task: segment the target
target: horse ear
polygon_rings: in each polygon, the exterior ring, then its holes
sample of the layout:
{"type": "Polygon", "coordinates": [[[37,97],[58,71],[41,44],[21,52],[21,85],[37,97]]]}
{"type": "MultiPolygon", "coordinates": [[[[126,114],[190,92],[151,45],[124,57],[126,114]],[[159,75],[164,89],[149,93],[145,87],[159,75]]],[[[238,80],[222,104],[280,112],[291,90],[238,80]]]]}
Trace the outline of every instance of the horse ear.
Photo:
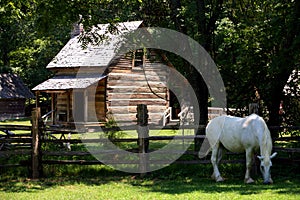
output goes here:
{"type": "Polygon", "coordinates": [[[270,157],[270,159],[274,158],[277,154],[277,152],[274,152],[270,157]]]}
{"type": "Polygon", "coordinates": [[[264,158],[264,156],[258,156],[256,157],[260,160],[263,160],[264,158]]]}

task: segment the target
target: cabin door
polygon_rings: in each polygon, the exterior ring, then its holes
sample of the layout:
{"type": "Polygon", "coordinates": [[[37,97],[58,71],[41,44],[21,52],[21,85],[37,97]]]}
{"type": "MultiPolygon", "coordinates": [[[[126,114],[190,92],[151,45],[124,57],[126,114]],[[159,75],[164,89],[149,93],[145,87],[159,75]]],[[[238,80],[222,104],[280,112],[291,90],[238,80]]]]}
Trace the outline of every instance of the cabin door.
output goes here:
{"type": "Polygon", "coordinates": [[[86,110],[86,99],[85,90],[74,90],[73,93],[73,111],[74,121],[77,122],[85,122],[86,120],[87,115],[86,110]]]}
{"type": "Polygon", "coordinates": [[[174,93],[170,90],[170,107],[172,107],[172,119],[179,119],[178,115],[180,112],[181,111],[180,104],[177,98],[174,93]]]}

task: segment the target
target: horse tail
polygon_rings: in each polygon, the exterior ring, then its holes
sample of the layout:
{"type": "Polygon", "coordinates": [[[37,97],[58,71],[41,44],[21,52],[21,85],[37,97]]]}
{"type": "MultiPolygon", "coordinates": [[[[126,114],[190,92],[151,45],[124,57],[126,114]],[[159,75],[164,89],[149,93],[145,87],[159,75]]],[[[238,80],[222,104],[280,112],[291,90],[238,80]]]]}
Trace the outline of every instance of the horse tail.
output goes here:
{"type": "Polygon", "coordinates": [[[206,138],[208,137],[206,137],[203,142],[201,146],[200,150],[198,154],[198,156],[200,159],[206,157],[211,150],[212,148],[208,139],[206,138]]]}
{"type": "Polygon", "coordinates": [[[203,158],[207,156],[208,154],[216,144],[219,140],[224,127],[225,122],[225,118],[224,116],[220,116],[220,117],[215,118],[210,121],[206,128],[206,136],[202,144],[199,152],[198,155],[199,158],[203,158]]]}

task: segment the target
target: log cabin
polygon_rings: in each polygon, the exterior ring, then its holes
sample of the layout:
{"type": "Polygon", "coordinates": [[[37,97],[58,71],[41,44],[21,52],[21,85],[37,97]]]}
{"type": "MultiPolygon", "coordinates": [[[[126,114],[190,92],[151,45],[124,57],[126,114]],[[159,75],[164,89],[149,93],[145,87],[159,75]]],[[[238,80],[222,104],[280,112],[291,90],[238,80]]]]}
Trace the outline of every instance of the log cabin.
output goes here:
{"type": "MultiPolygon", "coordinates": [[[[70,126],[75,123],[89,124],[113,122],[121,125],[136,124],[136,108],[138,104],[145,104],[148,106],[149,124],[157,124],[162,123],[164,112],[170,105],[170,92],[167,86],[168,72],[168,67],[172,67],[165,57],[165,56],[153,49],[141,49],[133,50],[122,55],[118,55],[115,50],[116,46],[113,42],[111,43],[102,42],[96,45],[88,44],[84,49],[80,40],[81,30],[79,34],[72,34],[73,36],[61,50],[46,67],[53,72],[54,76],[33,88],[38,98],[42,91],[51,95],[51,124],[70,126]]],[[[135,30],[142,26],[142,21],[134,21],[115,24],[115,26],[121,34],[127,31],[135,30]]],[[[107,30],[110,25],[104,24],[96,26],[100,34],[109,34],[107,30]]],[[[110,34],[108,38],[114,38],[114,34],[110,34]]]]}
{"type": "Polygon", "coordinates": [[[9,73],[2,73],[4,74],[0,74],[0,120],[11,119],[23,117],[25,116],[25,103],[27,99],[35,98],[34,94],[28,88],[21,79],[20,77],[15,74],[9,73]]]}

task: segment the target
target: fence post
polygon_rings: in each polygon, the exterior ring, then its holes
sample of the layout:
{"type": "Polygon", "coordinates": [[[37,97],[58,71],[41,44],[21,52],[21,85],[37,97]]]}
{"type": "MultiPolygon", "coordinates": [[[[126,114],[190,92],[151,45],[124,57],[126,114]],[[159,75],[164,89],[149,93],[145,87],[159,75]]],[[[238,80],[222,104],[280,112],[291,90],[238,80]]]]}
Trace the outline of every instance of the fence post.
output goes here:
{"type": "Polygon", "coordinates": [[[259,104],[257,103],[250,103],[249,106],[249,115],[254,114],[252,113],[259,114],[259,104]]]}
{"type": "Polygon", "coordinates": [[[37,178],[41,177],[42,173],[41,155],[40,150],[41,152],[40,135],[40,116],[41,118],[40,108],[38,107],[33,109],[32,114],[32,154],[31,158],[32,162],[32,172],[31,174],[33,179],[37,179],[37,178]]]}
{"type": "MultiPolygon", "coordinates": [[[[137,116],[136,114],[137,119],[137,123],[138,127],[137,126],[138,138],[138,143],[140,159],[140,171],[143,172],[147,172],[148,170],[148,162],[149,158],[147,153],[148,151],[149,146],[149,142],[148,137],[149,137],[148,118],[148,114],[147,105],[143,104],[138,104],[137,107],[137,116]]],[[[145,173],[140,174],[143,176],[145,173]]]]}

